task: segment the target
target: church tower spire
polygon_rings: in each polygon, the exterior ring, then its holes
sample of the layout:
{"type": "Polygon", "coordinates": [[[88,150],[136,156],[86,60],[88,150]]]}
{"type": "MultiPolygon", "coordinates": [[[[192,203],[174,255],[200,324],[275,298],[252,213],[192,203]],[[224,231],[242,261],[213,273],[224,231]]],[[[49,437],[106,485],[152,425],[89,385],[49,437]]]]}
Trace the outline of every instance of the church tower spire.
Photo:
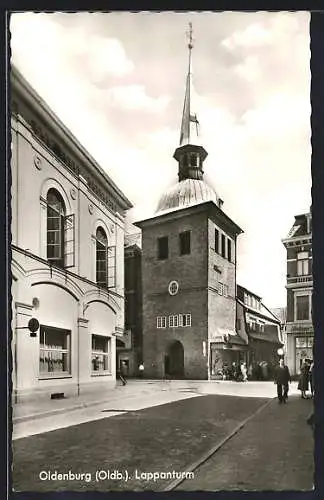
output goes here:
{"type": "Polygon", "coordinates": [[[203,171],[202,166],[207,154],[206,150],[199,144],[199,123],[196,114],[192,112],[191,108],[192,74],[192,63],[193,35],[192,23],[189,23],[189,31],[187,31],[189,56],[184,103],[182,116],[179,146],[174,153],[174,158],[178,161],[179,167],[178,175],[179,181],[191,178],[201,180],[203,179],[203,171]]]}

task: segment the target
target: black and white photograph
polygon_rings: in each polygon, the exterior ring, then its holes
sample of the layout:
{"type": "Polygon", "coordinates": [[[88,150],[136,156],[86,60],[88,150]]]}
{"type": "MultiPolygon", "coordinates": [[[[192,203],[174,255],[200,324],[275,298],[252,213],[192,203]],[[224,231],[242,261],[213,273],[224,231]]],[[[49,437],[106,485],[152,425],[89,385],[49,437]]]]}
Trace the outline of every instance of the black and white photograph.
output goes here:
{"type": "Polygon", "coordinates": [[[310,13],[306,11],[30,12],[10,12],[11,242],[11,326],[12,488],[13,492],[274,491],[310,491],[314,489],[314,356],[312,236],[310,13]]]}

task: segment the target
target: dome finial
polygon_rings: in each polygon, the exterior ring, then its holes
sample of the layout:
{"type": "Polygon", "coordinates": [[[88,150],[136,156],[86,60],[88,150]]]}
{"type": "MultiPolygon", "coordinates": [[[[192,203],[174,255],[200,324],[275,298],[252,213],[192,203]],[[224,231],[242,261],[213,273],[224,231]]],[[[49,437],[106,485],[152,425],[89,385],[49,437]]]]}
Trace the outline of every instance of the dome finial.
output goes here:
{"type": "Polygon", "coordinates": [[[196,114],[191,112],[191,90],[192,84],[191,80],[192,68],[191,54],[192,52],[194,39],[193,38],[193,31],[192,24],[190,21],[189,25],[189,29],[186,33],[188,40],[189,57],[188,68],[188,72],[186,82],[186,87],[184,104],[182,117],[180,137],[180,146],[186,144],[190,144],[193,134],[195,137],[195,142],[197,142],[199,133],[199,123],[196,114]],[[191,131],[192,124],[194,124],[194,129],[195,130],[191,131]]]}
{"type": "Polygon", "coordinates": [[[191,51],[193,47],[193,36],[192,38],[193,31],[192,24],[193,23],[189,22],[189,31],[187,32],[187,36],[189,41],[188,46],[189,50],[191,51]]]}
{"type": "Polygon", "coordinates": [[[191,57],[194,41],[192,24],[190,21],[189,29],[186,33],[188,41],[189,57],[188,71],[186,81],[185,95],[182,116],[179,146],[174,153],[174,158],[178,161],[179,165],[178,177],[180,181],[184,179],[203,179],[203,163],[207,155],[206,151],[200,143],[199,136],[199,123],[196,114],[191,111],[191,97],[192,85],[191,78],[192,70],[191,57]]]}

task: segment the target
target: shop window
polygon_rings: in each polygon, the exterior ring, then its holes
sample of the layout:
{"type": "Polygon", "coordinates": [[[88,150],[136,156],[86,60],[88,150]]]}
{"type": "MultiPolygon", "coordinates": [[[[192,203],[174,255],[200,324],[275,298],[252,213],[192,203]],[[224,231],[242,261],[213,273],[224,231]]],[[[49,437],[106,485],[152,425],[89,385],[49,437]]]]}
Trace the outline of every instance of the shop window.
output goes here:
{"type": "Polygon", "coordinates": [[[186,231],[179,234],[180,256],[181,255],[191,254],[191,233],[190,231],[186,231]]]}
{"type": "Polygon", "coordinates": [[[71,374],[71,353],[70,349],[71,341],[71,332],[66,330],[40,325],[40,377],[51,377],[69,375],[71,374]]]}
{"type": "Polygon", "coordinates": [[[75,246],[75,236],[74,231],[75,225],[74,218],[74,214],[66,215],[66,208],[62,197],[58,191],[51,188],[47,193],[46,201],[47,209],[47,259],[52,263],[61,267],[68,268],[74,266],[75,246]]]}
{"type": "Polygon", "coordinates": [[[106,337],[97,335],[92,335],[92,341],[91,364],[91,370],[96,374],[110,373],[111,371],[110,362],[111,358],[110,349],[110,345],[111,339],[106,337]]]}
{"type": "Polygon", "coordinates": [[[168,259],[169,250],[168,245],[168,237],[166,236],[164,237],[162,237],[158,238],[157,243],[158,241],[158,259],[163,260],[168,259]]]}

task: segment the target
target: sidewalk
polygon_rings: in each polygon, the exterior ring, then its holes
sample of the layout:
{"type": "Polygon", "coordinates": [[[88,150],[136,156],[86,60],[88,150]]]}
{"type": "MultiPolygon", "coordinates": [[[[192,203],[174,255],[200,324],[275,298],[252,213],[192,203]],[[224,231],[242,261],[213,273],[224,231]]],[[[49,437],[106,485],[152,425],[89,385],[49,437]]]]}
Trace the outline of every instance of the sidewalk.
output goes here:
{"type": "Polygon", "coordinates": [[[112,401],[119,400],[126,397],[135,397],[139,394],[149,394],[153,389],[149,381],[135,380],[130,380],[126,386],[118,385],[114,388],[110,388],[105,391],[100,393],[97,391],[93,393],[89,391],[85,394],[76,395],[61,399],[54,400],[41,398],[37,401],[25,401],[17,403],[12,403],[12,420],[14,424],[25,421],[38,419],[53,415],[57,415],[75,410],[89,407],[112,401]]]}
{"type": "Polygon", "coordinates": [[[243,490],[254,491],[293,490],[312,490],[313,486],[314,462],[314,445],[312,431],[306,421],[313,409],[313,400],[303,400],[298,396],[292,395],[287,405],[279,405],[275,398],[266,409],[256,415],[236,434],[229,440],[212,456],[194,470],[194,478],[186,480],[177,486],[176,490],[195,491],[243,490]]]}

